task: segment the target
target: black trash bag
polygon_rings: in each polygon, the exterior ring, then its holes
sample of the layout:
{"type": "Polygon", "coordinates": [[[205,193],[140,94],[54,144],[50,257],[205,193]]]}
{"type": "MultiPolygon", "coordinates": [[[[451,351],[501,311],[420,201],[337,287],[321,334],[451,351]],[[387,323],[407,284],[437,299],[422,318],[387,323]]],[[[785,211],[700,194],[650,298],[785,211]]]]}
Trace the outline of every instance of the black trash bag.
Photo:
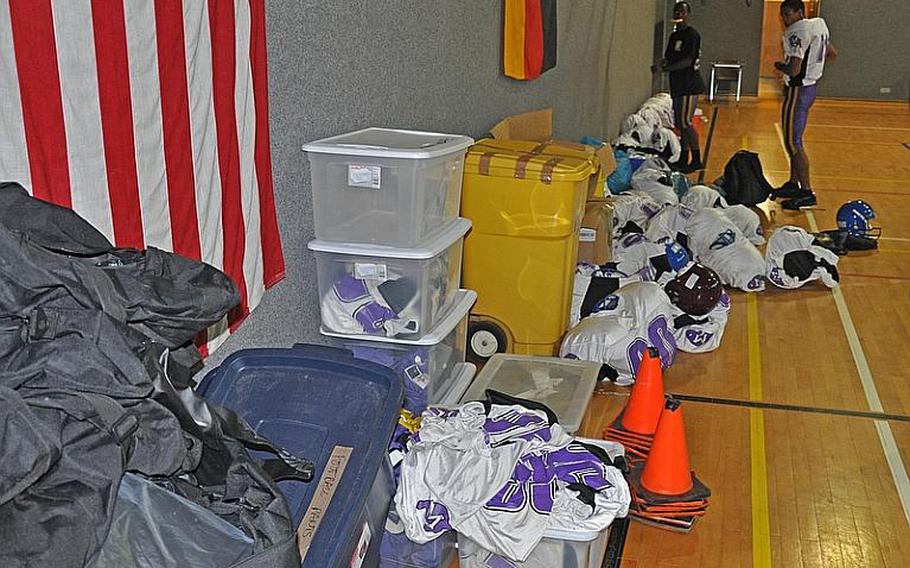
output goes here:
{"type": "MultiPolygon", "coordinates": [[[[73,212],[29,197],[20,185],[0,183],[0,411],[0,566],[83,566],[97,554],[107,536],[121,478],[126,471],[144,475],[159,485],[189,499],[241,530],[252,542],[253,554],[238,566],[300,566],[291,516],[274,482],[279,479],[310,480],[313,464],[293,456],[258,435],[233,412],[209,405],[189,388],[199,355],[190,340],[237,304],[237,290],[225,275],[212,267],[157,250],[140,251],[113,248],[103,236],[73,212]],[[275,458],[261,464],[250,457],[248,449],[269,451],[275,458]]],[[[155,560],[140,558],[142,546],[137,547],[136,565],[155,560]]]]}

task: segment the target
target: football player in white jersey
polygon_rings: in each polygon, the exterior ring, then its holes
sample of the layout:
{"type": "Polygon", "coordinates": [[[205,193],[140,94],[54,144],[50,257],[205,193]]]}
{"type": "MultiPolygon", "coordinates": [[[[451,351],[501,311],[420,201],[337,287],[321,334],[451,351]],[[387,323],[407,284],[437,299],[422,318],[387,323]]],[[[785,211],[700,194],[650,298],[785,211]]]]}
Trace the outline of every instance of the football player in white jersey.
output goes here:
{"type": "Polygon", "coordinates": [[[786,93],[782,109],[782,124],[786,149],[790,159],[790,179],[771,195],[775,198],[787,199],[781,205],[786,209],[795,209],[816,204],[816,198],[811,189],[809,160],[803,145],[803,134],[807,124],[809,111],[815,100],[817,83],[822,77],[825,61],[837,57],[837,50],[830,41],[830,33],[823,18],[806,18],[803,0],[783,0],[780,10],[786,28],[783,38],[785,61],[775,63],[775,67],[785,75],[786,93]]]}

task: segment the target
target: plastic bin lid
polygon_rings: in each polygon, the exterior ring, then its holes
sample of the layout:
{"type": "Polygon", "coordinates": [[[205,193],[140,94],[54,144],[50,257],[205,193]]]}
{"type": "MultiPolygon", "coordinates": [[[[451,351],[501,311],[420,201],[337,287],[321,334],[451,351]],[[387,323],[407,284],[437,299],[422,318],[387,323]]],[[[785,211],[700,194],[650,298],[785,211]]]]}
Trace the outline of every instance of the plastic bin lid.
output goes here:
{"type": "Polygon", "coordinates": [[[325,336],[338,338],[415,346],[433,346],[442,342],[468,314],[477,298],[477,293],[472,290],[457,290],[452,307],[428,334],[414,340],[392,338],[384,336],[372,335],[352,335],[333,332],[320,325],[320,334],[325,336]]]}
{"type": "Polygon", "coordinates": [[[554,181],[583,181],[597,171],[599,162],[593,147],[571,142],[555,141],[543,142],[515,140],[483,139],[469,149],[465,163],[465,173],[469,174],[535,180],[540,180],[546,183],[554,181]]]}
{"type": "Polygon", "coordinates": [[[411,159],[427,159],[465,150],[475,141],[471,138],[461,135],[372,127],[357,131],[323,139],[305,144],[302,149],[308,152],[315,153],[411,159]]]}
{"type": "Polygon", "coordinates": [[[597,381],[600,365],[592,362],[548,357],[496,354],[488,360],[462,400],[483,400],[485,389],[491,389],[545,404],[553,411],[567,432],[574,433],[580,426],[597,381]]]}
{"type": "Polygon", "coordinates": [[[444,230],[429,240],[414,248],[404,248],[364,243],[347,243],[318,240],[310,241],[307,246],[311,251],[350,255],[413,260],[421,260],[434,258],[464,236],[471,227],[471,220],[463,218],[456,218],[444,230]]]}
{"type": "Polygon", "coordinates": [[[293,454],[312,460],[316,466],[316,479],[309,483],[282,481],[277,484],[286,498],[295,523],[300,523],[320,484],[320,480],[334,452],[350,448],[344,472],[315,532],[303,566],[346,566],[363,524],[358,524],[374,482],[386,462],[388,443],[397,421],[404,394],[402,379],[391,369],[371,362],[355,359],[350,351],[315,345],[298,345],[289,349],[248,349],[235,352],[204,377],[197,391],[212,403],[231,408],[248,421],[256,431],[293,454]]]}
{"type": "Polygon", "coordinates": [[[469,363],[459,363],[453,371],[455,377],[450,388],[440,399],[439,405],[446,406],[457,406],[460,400],[469,387],[474,378],[476,371],[476,365],[469,363]]]}

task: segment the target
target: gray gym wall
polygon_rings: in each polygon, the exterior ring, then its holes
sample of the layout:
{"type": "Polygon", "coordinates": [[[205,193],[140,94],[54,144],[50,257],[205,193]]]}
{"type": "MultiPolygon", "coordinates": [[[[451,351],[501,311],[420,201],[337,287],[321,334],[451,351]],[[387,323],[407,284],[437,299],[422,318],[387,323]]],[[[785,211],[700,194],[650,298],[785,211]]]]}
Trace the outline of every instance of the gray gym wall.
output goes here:
{"type": "Polygon", "coordinates": [[[819,95],[828,97],[910,101],[910,32],[907,28],[910,23],[910,0],[821,0],[821,14],[830,29],[832,41],[839,51],[839,58],[825,67],[824,80],[819,83],[819,95]],[[881,93],[882,87],[890,89],[890,93],[881,93]]]}
{"type": "MultiPolygon", "coordinates": [[[[825,67],[825,80],[820,83],[819,94],[825,97],[864,99],[910,100],[910,33],[906,30],[910,19],[910,0],[821,0],[821,15],[827,22],[833,42],[841,52],[841,58],[825,67]],[[891,93],[880,93],[882,87],[891,89],[891,93]]],[[[763,0],[752,0],[750,7],[745,0],[689,0],[694,12],[690,22],[702,35],[702,70],[706,83],[709,78],[710,62],[723,59],[740,60],[744,65],[743,94],[757,95],[758,86],[763,10],[763,0]]],[[[671,21],[670,13],[676,0],[667,0],[667,19],[671,21]]]]}
{"type": "Polygon", "coordinates": [[[534,82],[517,82],[501,75],[502,0],[351,0],[346,2],[319,0],[285,0],[266,2],[272,154],[276,203],[287,271],[285,279],[270,290],[239,331],[208,359],[209,368],[237,349],[261,346],[288,346],[296,342],[319,342],[319,313],[314,260],[305,245],[313,237],[312,204],[308,162],[300,148],[304,142],[373,125],[467,134],[478,138],[506,115],[549,106],[555,108],[554,135],[574,141],[585,135],[614,135],[622,118],[651,93],[650,63],[655,7],[654,0],[564,0],[558,4],[558,65],[534,82]]]}

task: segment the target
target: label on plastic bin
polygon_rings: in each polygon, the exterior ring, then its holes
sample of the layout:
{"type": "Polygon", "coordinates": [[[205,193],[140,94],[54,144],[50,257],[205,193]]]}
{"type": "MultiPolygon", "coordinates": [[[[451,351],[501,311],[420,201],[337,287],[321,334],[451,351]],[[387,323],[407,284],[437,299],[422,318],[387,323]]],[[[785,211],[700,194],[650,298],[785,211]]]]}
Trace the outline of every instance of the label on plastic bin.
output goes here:
{"type": "Polygon", "coordinates": [[[380,189],[381,181],[381,167],[377,166],[350,164],[348,167],[348,186],[353,187],[372,189],[380,189]]]}
{"type": "Polygon", "coordinates": [[[355,549],[350,563],[348,568],[360,568],[363,566],[372,535],[370,528],[367,522],[364,523],[361,536],[355,549]]]}
{"type": "Polygon", "coordinates": [[[596,229],[586,228],[581,228],[579,235],[579,242],[596,242],[597,233],[596,229]]]}
{"type": "Polygon", "coordinates": [[[353,448],[341,446],[335,446],[322,473],[311,501],[301,521],[297,531],[297,543],[301,558],[305,559],[316,532],[328,508],[342,477],[347,464],[353,452],[353,448]]]}
{"type": "Polygon", "coordinates": [[[363,263],[355,263],[354,265],[355,277],[363,280],[387,280],[387,267],[385,264],[363,263]]]}

